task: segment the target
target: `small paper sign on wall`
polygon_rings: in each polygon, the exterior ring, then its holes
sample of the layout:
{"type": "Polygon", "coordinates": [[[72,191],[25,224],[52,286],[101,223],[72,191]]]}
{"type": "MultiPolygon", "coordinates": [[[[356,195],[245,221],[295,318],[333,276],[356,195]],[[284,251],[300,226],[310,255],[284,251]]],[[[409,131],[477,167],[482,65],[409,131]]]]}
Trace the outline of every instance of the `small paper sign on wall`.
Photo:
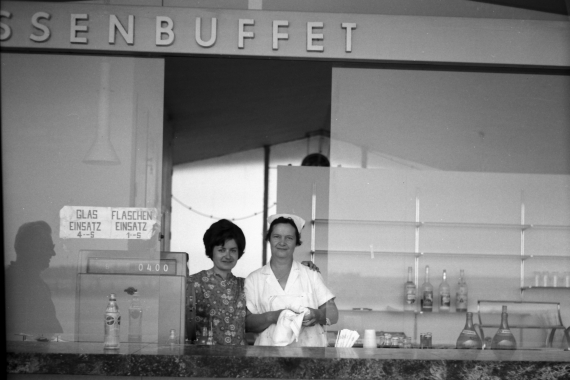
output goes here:
{"type": "Polygon", "coordinates": [[[158,221],[158,213],[155,208],[101,207],[77,206],[64,206],[60,211],[60,230],[59,237],[63,239],[79,238],[84,239],[132,239],[149,240],[152,236],[158,221]]]}

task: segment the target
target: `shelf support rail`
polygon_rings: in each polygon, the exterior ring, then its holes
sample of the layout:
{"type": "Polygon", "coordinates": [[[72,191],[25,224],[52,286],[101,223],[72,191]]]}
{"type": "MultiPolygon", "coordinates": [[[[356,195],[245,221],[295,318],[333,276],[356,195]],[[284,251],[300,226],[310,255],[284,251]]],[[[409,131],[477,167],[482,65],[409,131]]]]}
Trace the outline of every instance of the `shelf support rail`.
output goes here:
{"type": "Polygon", "coordinates": [[[521,240],[520,244],[521,260],[520,276],[521,294],[521,299],[523,298],[524,292],[522,289],[524,286],[524,282],[525,262],[524,258],[525,252],[525,210],[524,194],[524,190],[521,190],[521,240]]]}
{"type": "Polygon", "coordinates": [[[414,279],[416,286],[416,290],[417,288],[419,293],[419,246],[420,222],[420,207],[419,188],[416,188],[415,211],[415,220],[416,224],[415,229],[415,250],[414,248],[415,255],[414,264],[415,268],[414,275],[414,279]]]}
{"type": "Polygon", "coordinates": [[[312,192],[312,199],[311,222],[311,240],[310,255],[310,259],[314,264],[315,258],[315,242],[316,208],[316,183],[313,183],[312,192]]]}

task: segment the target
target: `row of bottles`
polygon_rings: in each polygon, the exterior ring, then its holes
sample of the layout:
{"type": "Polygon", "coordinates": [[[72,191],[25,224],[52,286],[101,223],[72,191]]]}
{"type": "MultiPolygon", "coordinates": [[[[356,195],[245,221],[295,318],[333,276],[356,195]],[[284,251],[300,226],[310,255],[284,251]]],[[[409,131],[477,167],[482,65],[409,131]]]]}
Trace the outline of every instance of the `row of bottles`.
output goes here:
{"type": "MultiPolygon", "coordinates": [[[[423,312],[429,312],[433,311],[434,305],[434,288],[429,279],[429,266],[425,267],[425,280],[422,286],[420,296],[420,310],[423,312]]],[[[404,311],[415,311],[417,300],[417,289],[412,277],[412,267],[408,267],[408,280],[404,287],[404,311]]],[[[449,312],[451,309],[451,289],[447,279],[447,274],[444,268],[442,276],[442,280],[439,286],[439,312],[449,312]]],[[[468,288],[464,276],[464,270],[460,270],[460,277],[456,289],[456,293],[455,304],[457,312],[467,312],[468,288]]]]}
{"type": "MultiPolygon", "coordinates": [[[[120,345],[120,327],[121,317],[115,294],[111,293],[109,298],[109,302],[106,308],[105,315],[104,345],[104,349],[118,349],[120,345]]],[[[136,289],[130,288],[125,290],[128,294],[132,295],[132,299],[129,308],[128,341],[134,343],[140,343],[142,340],[142,309],[140,301],[140,298],[136,289]]]]}
{"type": "MultiPolygon", "coordinates": [[[[115,294],[111,293],[109,297],[109,301],[105,311],[104,347],[104,349],[109,350],[119,349],[120,343],[120,329],[121,317],[115,294]]],[[[124,291],[133,296],[129,306],[128,343],[138,343],[142,342],[142,322],[143,312],[138,291],[132,288],[129,288],[124,291]]],[[[178,339],[174,329],[172,329],[168,339],[168,343],[173,344],[178,344],[178,339]]]]}
{"type": "MultiPolygon", "coordinates": [[[[517,345],[516,341],[508,325],[508,318],[507,307],[503,305],[502,309],[501,320],[501,324],[498,330],[495,334],[491,342],[491,349],[513,350],[516,349],[517,345]]],[[[469,311],[466,315],[466,323],[456,342],[456,349],[480,349],[483,347],[483,343],[473,325],[473,314],[469,311]]]]}

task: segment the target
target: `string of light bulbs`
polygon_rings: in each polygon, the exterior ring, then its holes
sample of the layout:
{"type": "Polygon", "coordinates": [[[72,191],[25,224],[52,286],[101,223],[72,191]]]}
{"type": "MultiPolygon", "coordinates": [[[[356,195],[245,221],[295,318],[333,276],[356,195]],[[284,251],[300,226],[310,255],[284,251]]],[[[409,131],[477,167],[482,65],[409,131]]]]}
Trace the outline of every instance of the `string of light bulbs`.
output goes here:
{"type": "MultiPolygon", "coordinates": [[[[201,212],[185,204],[173,195],[172,194],[172,199],[175,199],[174,200],[185,208],[201,216],[206,217],[212,219],[220,220],[221,219],[228,219],[232,221],[237,221],[246,219],[257,216],[258,215],[263,213],[263,211],[253,213],[253,214],[242,217],[235,218],[219,217],[209,214],[201,212]]],[[[277,202],[274,202],[273,204],[268,207],[268,210],[276,206],[277,202]]]]}

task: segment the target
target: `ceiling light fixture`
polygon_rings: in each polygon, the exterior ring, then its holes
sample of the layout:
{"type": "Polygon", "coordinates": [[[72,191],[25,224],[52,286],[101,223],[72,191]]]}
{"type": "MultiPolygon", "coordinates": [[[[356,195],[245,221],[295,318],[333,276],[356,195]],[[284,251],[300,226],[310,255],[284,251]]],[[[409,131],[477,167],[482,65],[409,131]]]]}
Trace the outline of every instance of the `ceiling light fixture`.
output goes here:
{"type": "Polygon", "coordinates": [[[83,163],[97,165],[119,165],[120,161],[110,141],[110,64],[107,60],[101,63],[101,78],[99,94],[99,103],[98,122],[96,139],[83,160],[83,163]]]}

